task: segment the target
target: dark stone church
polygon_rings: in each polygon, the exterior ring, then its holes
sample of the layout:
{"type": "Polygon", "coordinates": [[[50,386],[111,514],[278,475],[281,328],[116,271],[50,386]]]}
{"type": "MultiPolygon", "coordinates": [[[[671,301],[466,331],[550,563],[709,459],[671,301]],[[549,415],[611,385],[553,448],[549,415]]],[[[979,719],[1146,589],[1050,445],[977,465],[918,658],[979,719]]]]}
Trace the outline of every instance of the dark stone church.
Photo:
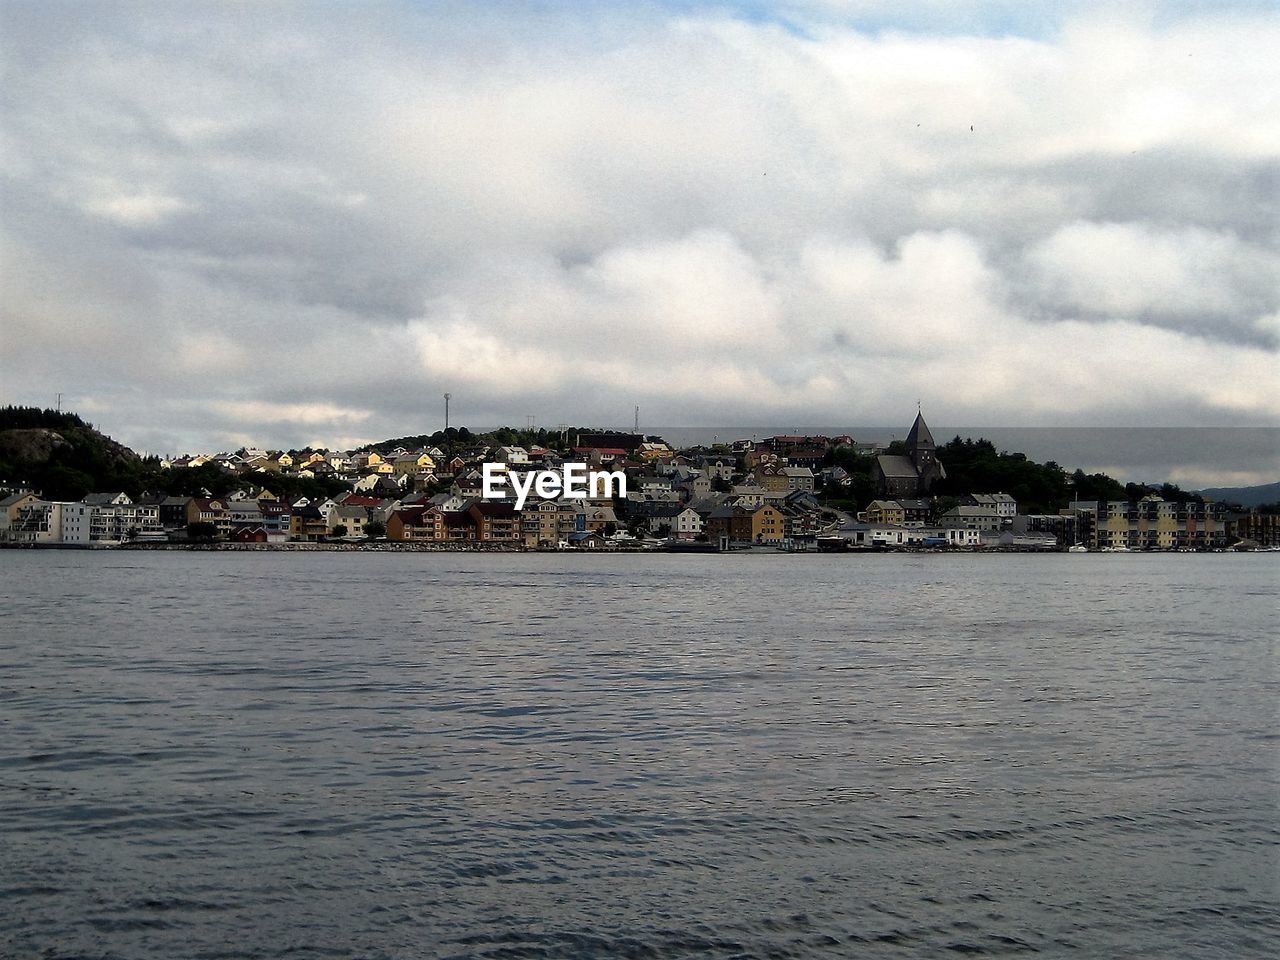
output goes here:
{"type": "Polygon", "coordinates": [[[936,482],[946,477],[945,467],[937,458],[935,442],[920,412],[918,414],[906,439],[907,455],[882,455],[877,457],[873,473],[879,493],[882,497],[895,498],[915,498],[927,495],[936,482]]]}

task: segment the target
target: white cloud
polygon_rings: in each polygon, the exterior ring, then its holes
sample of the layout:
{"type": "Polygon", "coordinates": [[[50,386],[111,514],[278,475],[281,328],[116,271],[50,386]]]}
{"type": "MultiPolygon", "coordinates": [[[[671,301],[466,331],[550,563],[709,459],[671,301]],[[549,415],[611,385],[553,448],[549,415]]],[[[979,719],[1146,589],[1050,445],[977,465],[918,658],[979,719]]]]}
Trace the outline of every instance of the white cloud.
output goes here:
{"type": "Polygon", "coordinates": [[[779,6],[802,30],[712,7],[666,17],[660,7],[531,13],[501,7],[466,16],[445,9],[133,8],[111,14],[7,7],[3,257],[3,400],[30,403],[69,383],[96,399],[106,428],[191,447],[262,424],[261,443],[305,443],[331,423],[336,435],[416,433],[440,425],[422,402],[450,388],[473,425],[541,417],[601,423],[641,402],[650,421],[898,421],[922,398],[952,422],[1275,421],[1280,259],[1273,219],[1280,132],[1274,109],[1280,25],[1249,10],[1116,16],[1100,3],[1033,29],[1042,8],[833,2],[779,6]]]}
{"type": "Polygon", "coordinates": [[[1192,318],[1219,317],[1257,328],[1260,311],[1280,303],[1280,253],[1245,243],[1231,234],[1194,227],[1166,231],[1143,224],[1073,222],[1062,227],[1027,252],[1034,275],[1044,287],[1044,299],[1068,310],[1119,317],[1156,318],[1163,316],[1192,318]]]}

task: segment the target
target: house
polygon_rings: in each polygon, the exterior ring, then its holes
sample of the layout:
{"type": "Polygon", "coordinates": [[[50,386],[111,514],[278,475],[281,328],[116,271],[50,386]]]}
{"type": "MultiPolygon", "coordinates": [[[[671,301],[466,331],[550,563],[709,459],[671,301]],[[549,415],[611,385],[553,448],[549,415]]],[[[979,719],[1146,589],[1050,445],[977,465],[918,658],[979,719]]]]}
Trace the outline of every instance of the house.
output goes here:
{"type": "Polygon", "coordinates": [[[457,512],[463,510],[466,504],[466,499],[456,494],[446,492],[433,495],[430,499],[430,503],[443,512],[457,512]]]}
{"type": "Polygon", "coordinates": [[[400,541],[442,541],[446,539],[444,519],[444,512],[432,505],[395,509],[390,515],[387,522],[387,536],[389,540],[400,541]]]}
{"type": "Polygon", "coordinates": [[[703,532],[704,526],[702,519],[699,513],[691,507],[685,506],[672,518],[669,536],[675,539],[684,540],[696,539],[703,532]]]}
{"type": "Polygon", "coordinates": [[[695,465],[700,472],[714,483],[717,479],[727,482],[731,481],[737,469],[737,459],[731,456],[705,456],[697,460],[695,465]]]}
{"type": "Polygon", "coordinates": [[[687,499],[691,501],[700,499],[710,496],[713,491],[713,484],[711,478],[700,475],[694,475],[679,484],[679,489],[685,492],[687,499]]]}
{"type": "Polygon", "coordinates": [[[231,529],[230,512],[225,501],[213,498],[194,497],[187,500],[186,524],[190,525],[196,523],[212,523],[218,537],[224,538],[230,535],[231,529]]]}
{"type": "Polygon", "coordinates": [[[990,532],[999,530],[1002,525],[1002,518],[996,513],[995,508],[958,505],[942,515],[939,520],[940,525],[945,528],[959,528],[990,532]]]}
{"type": "Polygon", "coordinates": [[[492,458],[492,462],[510,465],[527,465],[531,462],[529,453],[523,446],[500,446],[492,458]]]}
{"type": "Polygon", "coordinates": [[[786,519],[785,536],[789,539],[807,539],[815,537],[822,525],[820,513],[815,504],[811,504],[804,499],[798,498],[787,498],[774,505],[786,519]]]}
{"type": "Polygon", "coordinates": [[[901,497],[896,501],[903,511],[903,522],[909,524],[924,524],[929,522],[933,511],[933,506],[930,499],[901,497]]]}
{"type": "Polygon", "coordinates": [[[612,524],[611,529],[619,524],[612,502],[592,500],[575,500],[574,503],[582,505],[584,529],[591,531],[603,531],[612,524]]]}
{"type": "Polygon", "coordinates": [[[349,539],[361,539],[365,537],[365,527],[369,519],[369,509],[361,504],[339,503],[329,514],[327,520],[327,536],[339,536],[349,539]],[[345,528],[346,532],[340,535],[336,532],[340,528],[345,528]]]}
{"type": "Polygon", "coordinates": [[[755,466],[750,475],[750,482],[767,492],[785,492],[792,489],[788,478],[784,472],[785,468],[774,463],[762,463],[755,466]]]}
{"type": "Polygon", "coordinates": [[[650,533],[660,536],[674,536],[678,517],[688,509],[677,503],[657,501],[631,503],[628,512],[629,517],[641,521],[650,533]]]}
{"type": "Polygon", "coordinates": [[[712,511],[706,523],[706,531],[710,539],[715,540],[726,537],[733,541],[760,543],[776,543],[786,539],[786,517],[776,508],[766,503],[758,506],[726,505],[712,511]]]}
{"type": "Polygon", "coordinates": [[[467,513],[472,517],[476,533],[475,539],[482,542],[515,542],[520,540],[519,514],[510,502],[497,500],[493,501],[475,500],[468,506],[467,513]]]}
{"type": "Polygon", "coordinates": [[[233,501],[228,499],[227,506],[232,537],[239,529],[253,527],[263,527],[263,515],[261,507],[257,500],[247,500],[233,501]]]}
{"type": "Polygon", "coordinates": [[[734,486],[729,494],[729,498],[733,503],[744,506],[759,506],[766,502],[771,492],[755,484],[743,483],[734,486]]]}
{"type": "Polygon", "coordinates": [[[786,489],[797,490],[808,493],[813,493],[815,489],[815,476],[811,467],[807,466],[788,466],[781,469],[782,475],[786,478],[787,484],[786,489]]]}
{"type": "Polygon", "coordinates": [[[268,542],[277,542],[287,540],[291,531],[291,519],[292,509],[289,505],[278,500],[269,500],[263,499],[258,501],[262,525],[268,536],[268,542]]]}
{"type": "Polygon", "coordinates": [[[673,492],[673,482],[671,478],[667,477],[643,474],[633,478],[628,485],[628,494],[637,493],[647,498],[658,498],[669,497],[673,492]]]}
{"type": "Polygon", "coordinates": [[[553,546],[561,539],[559,525],[560,504],[556,501],[548,499],[527,502],[521,514],[520,527],[522,540],[526,546],[532,548],[553,546]]]}
{"type": "Polygon", "coordinates": [[[175,530],[183,528],[187,525],[188,506],[192,498],[185,496],[165,496],[158,504],[159,521],[162,527],[167,530],[175,530]]]}
{"type": "Polygon", "coordinates": [[[970,494],[960,498],[961,505],[987,507],[995,510],[998,516],[1002,518],[1013,518],[1017,513],[1017,501],[1010,495],[1002,492],[993,494],[970,494]]]}
{"type": "Polygon", "coordinates": [[[864,514],[866,523],[880,525],[902,525],[905,520],[905,512],[901,504],[894,500],[873,500],[867,506],[864,514]]]}
{"type": "Polygon", "coordinates": [[[23,509],[39,501],[39,497],[30,492],[19,492],[0,499],[0,540],[7,540],[9,531],[23,509]]]}
{"type": "Polygon", "coordinates": [[[127,505],[133,502],[129,496],[123,492],[104,492],[86,494],[82,502],[91,507],[104,506],[127,505]]]}
{"type": "Polygon", "coordinates": [[[406,453],[394,458],[393,467],[395,473],[407,476],[423,476],[434,475],[435,469],[435,461],[430,455],[424,452],[406,453]]]}
{"type": "Polygon", "coordinates": [[[312,542],[317,542],[327,537],[330,529],[326,515],[315,503],[293,508],[290,520],[290,533],[291,539],[312,542]]]}

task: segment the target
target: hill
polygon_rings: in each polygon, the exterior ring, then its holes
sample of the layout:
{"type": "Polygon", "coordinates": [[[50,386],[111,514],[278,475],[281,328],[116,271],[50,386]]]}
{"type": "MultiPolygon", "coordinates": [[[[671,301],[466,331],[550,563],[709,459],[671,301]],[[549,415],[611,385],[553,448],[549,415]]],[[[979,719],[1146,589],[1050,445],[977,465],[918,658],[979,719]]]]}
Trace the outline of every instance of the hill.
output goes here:
{"type": "Polygon", "coordinates": [[[1235,504],[1248,508],[1252,508],[1280,502],[1280,482],[1270,484],[1240,487],[1209,488],[1199,491],[1203,497],[1226,503],[1235,504]]]}
{"type": "Polygon", "coordinates": [[[54,499],[66,500],[77,499],[94,490],[140,490],[139,482],[149,471],[150,463],[130,449],[106,436],[75,414],[36,408],[11,406],[0,409],[0,482],[27,485],[54,499]]]}

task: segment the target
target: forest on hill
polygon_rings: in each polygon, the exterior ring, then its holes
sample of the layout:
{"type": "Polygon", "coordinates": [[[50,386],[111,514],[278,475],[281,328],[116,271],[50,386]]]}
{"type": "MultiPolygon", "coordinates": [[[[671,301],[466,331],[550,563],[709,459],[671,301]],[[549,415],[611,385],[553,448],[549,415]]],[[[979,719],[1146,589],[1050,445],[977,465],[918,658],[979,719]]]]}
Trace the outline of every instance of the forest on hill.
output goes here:
{"type": "MultiPolygon", "coordinates": [[[[106,436],[76,414],[32,407],[8,406],[0,409],[0,487],[24,485],[50,500],[75,501],[92,492],[123,491],[134,499],[147,492],[181,496],[201,495],[224,496],[236,489],[249,489],[269,478],[236,475],[215,464],[180,470],[163,469],[157,456],[144,457],[106,436]]],[[[269,479],[273,493],[280,497],[325,496],[348,488],[339,481],[319,481],[313,479],[272,475],[269,479]]]]}
{"type": "MultiPolygon", "coordinates": [[[[937,456],[945,468],[946,478],[935,485],[931,493],[937,500],[937,513],[945,512],[964,494],[1004,492],[1015,498],[1021,513],[1056,513],[1074,500],[1112,500],[1139,499],[1152,493],[1171,500],[1200,501],[1200,496],[1170,484],[1157,485],[1124,484],[1104,473],[1087,474],[1080,468],[1070,473],[1054,461],[1039,463],[1020,453],[999,450],[990,440],[956,437],[937,448],[937,456]]],[[[829,464],[843,467],[851,475],[849,494],[841,504],[832,498],[833,505],[862,507],[876,496],[873,472],[875,457],[859,453],[849,446],[833,450],[827,459],[829,464]]],[[[906,454],[906,446],[901,440],[888,447],[889,454],[906,454]]]]}

